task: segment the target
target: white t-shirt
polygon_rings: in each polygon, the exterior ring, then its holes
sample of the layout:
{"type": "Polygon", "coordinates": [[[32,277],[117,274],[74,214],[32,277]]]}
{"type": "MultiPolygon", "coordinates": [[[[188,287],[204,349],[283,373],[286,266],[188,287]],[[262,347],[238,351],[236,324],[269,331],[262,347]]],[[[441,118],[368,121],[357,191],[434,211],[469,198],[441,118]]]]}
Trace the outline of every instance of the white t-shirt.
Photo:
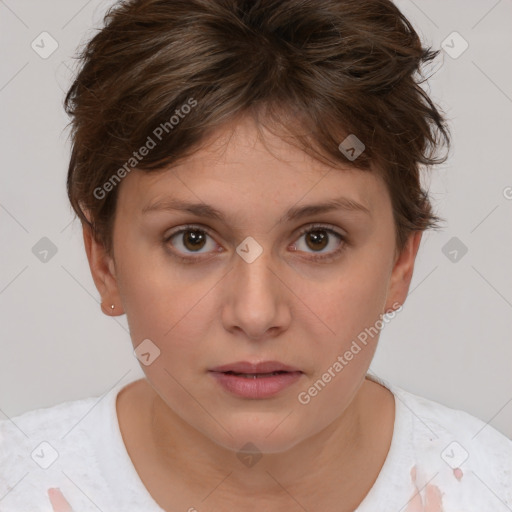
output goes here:
{"type": "MultiPolygon", "coordinates": [[[[72,401],[27,412],[14,418],[0,421],[0,512],[52,512],[47,490],[58,487],[75,512],[162,512],[140,480],[123,443],[116,412],[116,396],[125,384],[118,385],[105,395],[72,401]]],[[[380,383],[392,391],[395,397],[396,410],[393,436],[389,452],[378,478],[356,512],[510,512],[512,508],[512,441],[476,417],[415,395],[379,379],[380,383]]],[[[189,504],[199,512],[203,509],[199,496],[197,502],[189,504]]]]}

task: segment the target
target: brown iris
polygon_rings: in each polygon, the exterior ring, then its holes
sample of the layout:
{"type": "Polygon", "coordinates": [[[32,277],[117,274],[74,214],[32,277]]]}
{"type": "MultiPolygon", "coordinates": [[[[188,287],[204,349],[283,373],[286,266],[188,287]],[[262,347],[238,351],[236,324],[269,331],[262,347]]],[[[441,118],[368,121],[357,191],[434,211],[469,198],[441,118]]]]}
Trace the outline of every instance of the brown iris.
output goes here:
{"type": "Polygon", "coordinates": [[[325,230],[314,230],[306,233],[306,242],[309,248],[316,250],[321,250],[327,245],[328,241],[328,236],[325,230]]]}
{"type": "Polygon", "coordinates": [[[193,251],[197,249],[201,249],[204,246],[206,234],[204,232],[197,230],[187,230],[183,235],[183,242],[185,247],[189,250],[193,251]]]}

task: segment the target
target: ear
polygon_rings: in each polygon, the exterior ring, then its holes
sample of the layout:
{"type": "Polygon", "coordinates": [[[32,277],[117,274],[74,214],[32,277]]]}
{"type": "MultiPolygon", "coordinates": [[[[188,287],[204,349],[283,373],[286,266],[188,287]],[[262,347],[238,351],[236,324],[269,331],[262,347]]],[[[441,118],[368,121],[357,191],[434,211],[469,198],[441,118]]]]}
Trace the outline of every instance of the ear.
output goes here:
{"type": "Polygon", "coordinates": [[[108,255],[102,243],[98,242],[94,237],[91,227],[84,223],[83,226],[83,235],[85,248],[92,276],[95,284],[101,296],[101,308],[104,313],[109,316],[118,316],[124,314],[124,310],[121,301],[116,275],[114,258],[108,255]],[[114,304],[114,308],[110,307],[114,304]]]}
{"type": "Polygon", "coordinates": [[[400,254],[396,258],[390,279],[388,292],[384,312],[388,313],[400,308],[397,303],[401,305],[405,302],[408,292],[413,273],[415,260],[422,236],[423,231],[417,231],[410,234],[406,245],[400,254]]]}

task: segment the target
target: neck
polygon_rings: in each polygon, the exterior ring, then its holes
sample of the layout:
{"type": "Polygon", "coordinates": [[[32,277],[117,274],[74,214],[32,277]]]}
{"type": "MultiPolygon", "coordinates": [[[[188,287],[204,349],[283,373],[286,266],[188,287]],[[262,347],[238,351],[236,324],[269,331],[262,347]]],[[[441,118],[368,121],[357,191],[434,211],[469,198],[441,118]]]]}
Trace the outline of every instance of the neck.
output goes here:
{"type": "Polygon", "coordinates": [[[382,387],[365,379],[354,398],[344,413],[326,428],[285,452],[264,454],[258,460],[244,459],[248,462],[244,465],[234,452],[218,445],[177,416],[152,389],[150,424],[152,449],[159,475],[168,475],[162,480],[180,483],[176,488],[187,489],[197,504],[197,498],[207,496],[208,504],[223,504],[238,505],[247,511],[253,504],[255,509],[261,510],[262,500],[269,499],[266,510],[280,510],[288,507],[294,500],[309,509],[321,510],[319,500],[325,503],[325,510],[340,509],[340,498],[349,511],[357,507],[373,484],[386,457],[391,439],[392,429],[384,432],[388,439],[377,441],[375,437],[375,424],[382,424],[382,411],[376,404],[382,401],[382,387]]]}

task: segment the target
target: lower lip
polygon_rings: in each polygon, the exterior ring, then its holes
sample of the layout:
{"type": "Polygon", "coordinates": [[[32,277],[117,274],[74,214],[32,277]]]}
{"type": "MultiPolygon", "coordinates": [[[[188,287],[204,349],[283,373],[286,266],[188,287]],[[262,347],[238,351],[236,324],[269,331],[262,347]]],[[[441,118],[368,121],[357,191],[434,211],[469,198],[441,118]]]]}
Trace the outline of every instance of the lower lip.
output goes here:
{"type": "Polygon", "coordinates": [[[275,395],[297,381],[301,376],[303,372],[288,372],[272,376],[255,378],[245,377],[219,372],[211,372],[215,379],[228,391],[238,396],[246,398],[258,399],[267,398],[275,395]]]}

